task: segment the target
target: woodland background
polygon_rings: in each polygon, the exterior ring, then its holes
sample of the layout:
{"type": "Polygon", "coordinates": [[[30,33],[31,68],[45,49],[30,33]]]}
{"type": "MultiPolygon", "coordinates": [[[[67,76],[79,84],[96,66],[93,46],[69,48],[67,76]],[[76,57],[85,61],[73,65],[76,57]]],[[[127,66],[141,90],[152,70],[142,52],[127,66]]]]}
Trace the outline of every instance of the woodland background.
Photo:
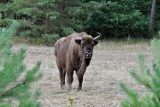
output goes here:
{"type": "Polygon", "coordinates": [[[11,20],[16,20],[20,23],[20,27],[14,38],[21,38],[29,42],[37,44],[45,44],[47,45],[52,44],[59,38],[70,34],[74,32],[78,32],[85,31],[91,35],[96,36],[96,32],[102,33],[104,39],[120,39],[127,38],[146,39],[155,37],[155,34],[159,31],[160,27],[160,11],[158,11],[160,8],[160,0],[153,0],[153,2],[150,0],[0,0],[0,28],[6,28],[11,24],[11,20]],[[152,14],[151,12],[152,9],[152,14]]]}

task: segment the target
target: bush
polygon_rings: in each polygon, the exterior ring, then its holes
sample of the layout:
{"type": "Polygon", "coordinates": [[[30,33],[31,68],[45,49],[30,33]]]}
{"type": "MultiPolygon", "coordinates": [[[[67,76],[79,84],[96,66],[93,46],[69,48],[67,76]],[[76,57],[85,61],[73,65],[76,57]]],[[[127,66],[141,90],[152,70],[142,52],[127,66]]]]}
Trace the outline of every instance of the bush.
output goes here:
{"type": "Polygon", "coordinates": [[[43,35],[41,36],[43,37],[35,38],[35,43],[38,44],[44,44],[48,46],[55,44],[52,42],[55,41],[59,39],[60,38],[59,35],[55,34],[45,34],[43,35]]]}
{"type": "MultiPolygon", "coordinates": [[[[85,23],[84,22],[84,27],[86,30],[86,31],[94,34],[96,30],[97,31],[101,32],[104,34],[105,38],[126,38],[129,36],[135,38],[147,37],[148,23],[148,17],[147,17],[138,9],[137,4],[134,0],[129,0],[127,1],[123,1],[119,2],[109,1],[102,4],[101,1],[98,6],[97,3],[98,2],[89,2],[90,5],[94,5],[91,7],[95,7],[95,10],[88,13],[86,14],[89,14],[87,19],[85,23]],[[135,8],[132,8],[133,7],[135,8]]],[[[87,5],[86,3],[85,5],[87,5]]]]}

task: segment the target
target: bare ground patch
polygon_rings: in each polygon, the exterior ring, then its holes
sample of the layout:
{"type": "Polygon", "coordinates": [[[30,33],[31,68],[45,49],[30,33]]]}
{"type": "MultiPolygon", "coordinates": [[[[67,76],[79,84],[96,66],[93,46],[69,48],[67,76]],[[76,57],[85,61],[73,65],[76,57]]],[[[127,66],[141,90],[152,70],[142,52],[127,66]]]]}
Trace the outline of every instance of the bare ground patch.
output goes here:
{"type": "MultiPolygon", "coordinates": [[[[53,47],[28,46],[26,46],[27,50],[25,62],[27,64],[28,68],[30,68],[34,66],[38,60],[42,61],[42,65],[40,69],[40,72],[42,72],[43,76],[40,80],[33,84],[32,89],[40,88],[42,92],[41,96],[39,97],[39,101],[41,102],[43,106],[48,107],[67,107],[68,102],[69,103],[68,99],[71,95],[75,98],[74,103],[76,107],[118,107],[120,106],[120,102],[122,98],[126,97],[119,87],[119,83],[120,81],[124,81],[127,85],[136,89],[143,95],[146,90],[140,85],[138,85],[130,75],[128,71],[133,68],[137,67],[138,66],[137,61],[137,54],[143,52],[146,56],[146,61],[148,65],[150,65],[152,61],[152,55],[150,51],[150,47],[147,45],[128,45],[124,46],[115,46],[111,48],[109,46],[102,50],[98,49],[94,50],[94,53],[93,58],[89,67],[88,67],[84,77],[83,88],[83,90],[79,92],[76,89],[78,85],[78,83],[76,75],[74,75],[74,81],[72,85],[73,89],[69,92],[67,91],[67,87],[63,90],[60,89],[59,82],[59,73],[56,66],[55,62],[54,49],[53,47]]],[[[14,52],[20,48],[20,44],[13,47],[14,52]]]]}

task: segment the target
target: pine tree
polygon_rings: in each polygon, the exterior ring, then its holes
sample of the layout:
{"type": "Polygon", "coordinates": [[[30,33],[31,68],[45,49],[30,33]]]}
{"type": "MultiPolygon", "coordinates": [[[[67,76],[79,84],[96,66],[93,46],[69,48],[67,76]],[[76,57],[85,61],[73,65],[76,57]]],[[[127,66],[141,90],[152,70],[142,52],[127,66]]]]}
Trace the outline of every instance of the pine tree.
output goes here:
{"type": "Polygon", "coordinates": [[[138,73],[136,70],[131,70],[130,75],[131,73],[132,77],[136,79],[136,81],[137,81],[148,89],[149,89],[149,92],[143,96],[142,95],[139,99],[138,92],[128,87],[123,83],[120,83],[120,86],[123,91],[127,94],[128,98],[122,100],[121,105],[123,107],[160,107],[160,40],[156,39],[155,39],[151,41],[151,47],[154,59],[152,67],[152,69],[149,69],[145,63],[145,59],[144,55],[139,55],[138,60],[139,58],[139,65],[140,69],[138,73]]]}
{"type": "Polygon", "coordinates": [[[17,102],[17,106],[20,107],[40,107],[40,103],[36,101],[37,98],[39,94],[39,92],[37,91],[33,93],[32,94],[29,90],[32,82],[36,81],[41,76],[38,72],[39,69],[41,64],[39,61],[31,70],[27,70],[26,66],[23,62],[25,55],[26,49],[21,49],[17,52],[12,52],[11,47],[12,49],[13,44],[10,37],[16,33],[16,29],[19,27],[19,23],[16,21],[12,21],[12,23],[10,27],[8,28],[1,28],[0,31],[0,107],[9,107],[16,106],[10,102],[17,102]]]}

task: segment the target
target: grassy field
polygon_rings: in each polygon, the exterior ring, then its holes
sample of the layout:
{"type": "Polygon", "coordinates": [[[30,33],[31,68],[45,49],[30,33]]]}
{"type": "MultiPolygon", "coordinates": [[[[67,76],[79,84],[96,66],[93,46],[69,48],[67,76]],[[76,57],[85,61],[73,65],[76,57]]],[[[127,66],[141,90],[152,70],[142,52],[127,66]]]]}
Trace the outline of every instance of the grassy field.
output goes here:
{"type": "MultiPolygon", "coordinates": [[[[126,97],[119,87],[119,81],[123,81],[129,86],[135,89],[142,95],[147,91],[132,78],[129,73],[129,70],[133,68],[138,68],[137,59],[137,55],[140,53],[144,53],[146,57],[146,62],[149,66],[152,61],[152,56],[149,43],[145,42],[131,43],[123,42],[108,41],[104,42],[100,42],[95,48],[93,58],[90,65],[87,69],[85,75],[84,74],[83,90],[78,92],[76,89],[78,85],[77,77],[74,74],[74,81],[72,85],[73,89],[69,92],[66,85],[64,90],[60,89],[59,77],[59,73],[56,66],[55,61],[54,51],[54,47],[36,46],[27,46],[28,50],[27,51],[25,62],[29,68],[35,65],[36,61],[38,60],[42,61],[42,65],[40,71],[43,75],[42,79],[33,84],[32,89],[33,90],[37,88],[41,89],[42,93],[39,99],[43,106],[48,107],[68,107],[68,103],[69,103],[68,99],[72,96],[74,100],[73,104],[77,107],[119,107],[122,99],[126,97]]],[[[18,50],[22,44],[18,44],[13,47],[14,51],[18,50]]]]}

